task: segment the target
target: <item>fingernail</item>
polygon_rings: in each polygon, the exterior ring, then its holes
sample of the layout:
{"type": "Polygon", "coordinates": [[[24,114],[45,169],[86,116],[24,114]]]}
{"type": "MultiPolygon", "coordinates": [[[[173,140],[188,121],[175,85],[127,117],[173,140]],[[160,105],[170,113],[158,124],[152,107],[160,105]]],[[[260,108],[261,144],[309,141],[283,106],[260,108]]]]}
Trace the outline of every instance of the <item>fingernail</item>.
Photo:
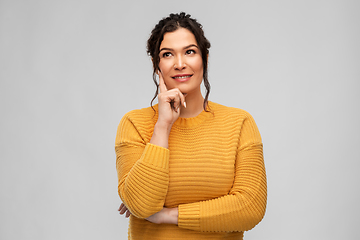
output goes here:
{"type": "Polygon", "coordinates": [[[186,108],[186,102],[183,103],[185,108],[186,108]]]}

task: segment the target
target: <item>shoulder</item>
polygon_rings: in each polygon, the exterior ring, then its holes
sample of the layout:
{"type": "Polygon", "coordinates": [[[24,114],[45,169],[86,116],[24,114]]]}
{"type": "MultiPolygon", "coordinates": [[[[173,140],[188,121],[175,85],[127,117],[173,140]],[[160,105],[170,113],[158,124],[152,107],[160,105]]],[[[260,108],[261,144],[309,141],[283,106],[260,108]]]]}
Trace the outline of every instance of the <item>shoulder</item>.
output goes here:
{"type": "Polygon", "coordinates": [[[128,128],[131,126],[135,128],[139,131],[147,131],[145,132],[152,130],[157,120],[158,116],[157,105],[156,105],[152,107],[154,108],[149,107],[140,109],[136,109],[129,112],[124,115],[121,120],[119,126],[121,128],[128,128]]]}
{"type": "Polygon", "coordinates": [[[120,123],[129,122],[135,126],[141,128],[147,128],[156,123],[158,116],[157,105],[154,105],[153,108],[151,107],[144,108],[132,110],[126,113],[123,117],[120,123]]]}
{"type": "Polygon", "coordinates": [[[232,107],[228,107],[220,104],[212,103],[214,107],[213,106],[214,117],[217,118],[225,125],[229,128],[237,126],[240,134],[240,141],[243,146],[247,146],[256,143],[260,143],[262,142],[260,133],[254,119],[251,114],[244,110],[239,108],[232,107]]]}
{"type": "Polygon", "coordinates": [[[128,112],[123,116],[122,121],[130,121],[135,123],[138,122],[146,122],[156,120],[158,115],[157,112],[157,105],[154,105],[156,106],[144,108],[132,110],[128,112]]]}
{"type": "Polygon", "coordinates": [[[125,114],[122,118],[119,124],[117,133],[116,142],[118,144],[125,142],[132,142],[145,143],[149,141],[151,137],[154,126],[157,120],[157,104],[154,109],[150,107],[146,108],[139,109],[133,110],[125,114]]]}
{"type": "Polygon", "coordinates": [[[215,116],[222,117],[238,119],[238,120],[243,119],[241,120],[249,119],[253,119],[250,113],[242,109],[234,107],[225,106],[221,104],[212,102],[209,102],[210,111],[214,113],[215,116]]]}

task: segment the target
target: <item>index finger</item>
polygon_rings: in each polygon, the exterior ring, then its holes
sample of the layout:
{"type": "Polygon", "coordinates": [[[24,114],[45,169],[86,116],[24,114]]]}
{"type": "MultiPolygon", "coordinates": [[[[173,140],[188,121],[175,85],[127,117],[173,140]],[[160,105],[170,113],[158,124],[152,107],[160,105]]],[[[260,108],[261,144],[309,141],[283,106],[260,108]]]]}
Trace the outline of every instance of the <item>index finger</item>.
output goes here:
{"type": "Polygon", "coordinates": [[[164,81],[163,78],[161,71],[158,71],[159,75],[159,83],[160,93],[163,93],[168,91],[164,81]]]}
{"type": "Polygon", "coordinates": [[[118,209],[119,212],[123,207],[124,205],[122,202],[118,209]]]}

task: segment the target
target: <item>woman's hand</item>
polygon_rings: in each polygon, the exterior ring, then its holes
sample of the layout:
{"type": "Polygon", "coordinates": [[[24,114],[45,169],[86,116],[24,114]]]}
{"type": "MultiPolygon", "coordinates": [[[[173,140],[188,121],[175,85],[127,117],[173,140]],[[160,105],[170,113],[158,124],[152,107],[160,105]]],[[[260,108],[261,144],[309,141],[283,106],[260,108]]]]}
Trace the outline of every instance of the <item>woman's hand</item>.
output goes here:
{"type": "MultiPolygon", "coordinates": [[[[159,224],[178,224],[178,208],[163,208],[162,210],[152,215],[145,219],[147,220],[154,223],[159,224]]],[[[118,210],[121,215],[123,215],[125,212],[125,217],[127,218],[132,214],[122,202],[118,210]]]]}
{"type": "Polygon", "coordinates": [[[173,88],[175,89],[168,90],[166,86],[161,72],[159,70],[159,84],[160,92],[158,95],[158,108],[159,114],[158,119],[154,127],[154,131],[150,143],[166,148],[168,148],[168,140],[169,136],[173,123],[177,120],[180,115],[180,107],[182,104],[185,108],[186,106],[184,93],[183,95],[178,88],[173,88]]]}
{"type": "Polygon", "coordinates": [[[177,120],[180,115],[180,108],[182,104],[186,108],[185,97],[178,88],[173,88],[175,89],[168,90],[166,86],[161,72],[159,70],[159,84],[160,92],[158,95],[158,105],[159,115],[157,123],[171,128],[172,124],[177,120]]]}
{"type": "Polygon", "coordinates": [[[122,202],[118,210],[121,215],[123,215],[125,212],[125,217],[128,218],[131,214],[131,213],[123,203],[122,202]]]}
{"type": "Polygon", "coordinates": [[[159,224],[178,224],[178,208],[163,208],[162,210],[152,215],[145,219],[147,220],[154,223],[159,224]]]}

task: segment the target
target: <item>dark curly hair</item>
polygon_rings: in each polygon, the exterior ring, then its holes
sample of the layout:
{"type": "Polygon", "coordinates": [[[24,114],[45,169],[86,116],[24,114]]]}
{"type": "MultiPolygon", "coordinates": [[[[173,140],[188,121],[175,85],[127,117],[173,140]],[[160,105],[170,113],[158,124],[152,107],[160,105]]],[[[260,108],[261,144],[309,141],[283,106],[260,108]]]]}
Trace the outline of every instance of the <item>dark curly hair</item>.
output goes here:
{"type": "Polygon", "coordinates": [[[158,24],[153,29],[149,38],[147,42],[147,51],[148,55],[152,57],[153,67],[153,80],[156,86],[156,91],[154,96],[151,102],[151,107],[153,102],[157,96],[159,88],[159,85],[156,80],[156,74],[159,69],[160,56],[159,55],[159,49],[165,33],[169,32],[173,32],[180,28],[184,28],[189,30],[194,35],[201,53],[203,65],[203,80],[206,91],[203,106],[204,110],[207,111],[207,106],[208,98],[210,91],[210,85],[208,79],[208,59],[209,49],[211,45],[205,36],[203,31],[202,26],[196,19],[191,18],[191,15],[182,12],[178,14],[171,13],[168,17],[161,19],[158,24]]]}

